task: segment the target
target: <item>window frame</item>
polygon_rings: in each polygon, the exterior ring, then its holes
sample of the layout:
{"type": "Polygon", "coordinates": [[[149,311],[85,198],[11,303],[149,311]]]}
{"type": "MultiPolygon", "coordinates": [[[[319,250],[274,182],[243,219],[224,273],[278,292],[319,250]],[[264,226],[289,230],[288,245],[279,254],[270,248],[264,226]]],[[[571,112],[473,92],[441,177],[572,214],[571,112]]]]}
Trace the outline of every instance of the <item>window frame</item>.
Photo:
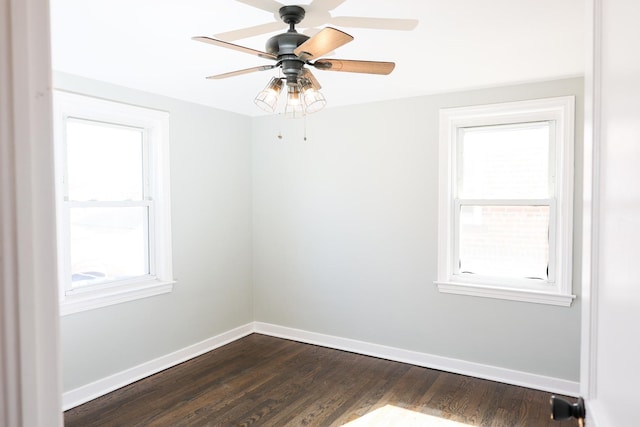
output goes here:
{"type": "Polygon", "coordinates": [[[58,278],[60,314],[65,315],[161,294],[172,292],[174,283],[172,268],[169,150],[169,112],[150,109],[63,91],[54,90],[54,133],[56,180],[56,201],[58,248],[58,278]],[[108,125],[141,129],[143,134],[143,166],[146,170],[143,188],[148,192],[141,201],[122,202],[110,201],[68,201],[66,195],[66,137],[65,132],[67,119],[92,121],[108,125]],[[70,264],[70,221],[69,213],[72,206],[94,206],[94,207],[147,205],[149,213],[147,230],[150,274],[121,280],[77,287],[72,287],[70,264]]]}
{"type": "Polygon", "coordinates": [[[438,271],[436,283],[439,292],[565,306],[570,306],[575,297],[572,293],[573,200],[575,96],[559,97],[464,107],[440,109],[439,170],[438,271]],[[477,201],[480,205],[496,203],[526,204],[526,206],[549,205],[550,212],[549,266],[550,270],[549,279],[542,285],[539,280],[517,280],[459,274],[454,262],[459,250],[458,245],[459,205],[477,201]],[[549,199],[459,199],[456,194],[460,179],[458,171],[462,129],[475,127],[525,124],[536,122],[551,122],[555,132],[554,141],[550,141],[549,174],[551,178],[549,199]]]}

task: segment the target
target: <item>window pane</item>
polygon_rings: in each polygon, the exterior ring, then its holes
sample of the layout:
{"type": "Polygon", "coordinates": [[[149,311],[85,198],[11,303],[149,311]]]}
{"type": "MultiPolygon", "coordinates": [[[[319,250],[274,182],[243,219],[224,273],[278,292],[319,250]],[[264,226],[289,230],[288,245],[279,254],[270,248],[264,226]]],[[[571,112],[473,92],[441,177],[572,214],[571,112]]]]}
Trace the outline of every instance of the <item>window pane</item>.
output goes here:
{"type": "Polygon", "coordinates": [[[79,286],[122,279],[149,274],[148,242],[146,230],[148,219],[148,207],[125,207],[77,208],[70,208],[70,238],[72,283],[74,287],[79,286]]]}
{"type": "Polygon", "coordinates": [[[69,199],[78,201],[87,200],[115,201],[120,200],[141,200],[143,196],[143,133],[141,129],[108,125],[90,121],[73,119],[68,119],[66,123],[67,183],[67,194],[69,199]]]}
{"type": "Polygon", "coordinates": [[[489,276],[515,278],[538,278],[546,280],[549,255],[548,231],[550,210],[548,206],[462,206],[460,213],[460,227],[459,234],[460,272],[489,276]]]}
{"type": "Polygon", "coordinates": [[[462,144],[461,153],[459,198],[486,199],[509,198],[513,199],[534,198],[549,198],[549,150],[550,124],[546,122],[521,125],[495,126],[463,128],[461,138],[462,144]]]}

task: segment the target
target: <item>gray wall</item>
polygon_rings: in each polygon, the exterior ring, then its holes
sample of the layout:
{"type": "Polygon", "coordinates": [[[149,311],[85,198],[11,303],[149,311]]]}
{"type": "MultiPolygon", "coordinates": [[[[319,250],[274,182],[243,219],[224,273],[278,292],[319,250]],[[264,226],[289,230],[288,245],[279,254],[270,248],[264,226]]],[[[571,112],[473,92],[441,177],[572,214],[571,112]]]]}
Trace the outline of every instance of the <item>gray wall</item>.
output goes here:
{"type": "Polygon", "coordinates": [[[172,226],[174,275],[178,282],[172,293],[61,317],[61,331],[64,391],[70,390],[180,349],[252,321],[250,192],[251,184],[250,118],[172,99],[58,73],[53,76],[57,88],[147,107],[169,111],[170,115],[172,226]]]}
{"type": "MultiPolygon", "coordinates": [[[[65,392],[196,343],[254,320],[569,380],[578,381],[580,299],[568,308],[437,293],[435,285],[437,252],[437,180],[438,112],[439,108],[565,95],[577,95],[575,228],[574,251],[579,251],[582,137],[582,78],[526,85],[431,96],[325,110],[307,118],[307,142],[303,142],[304,121],[287,121],[275,116],[253,118],[59,73],[54,75],[54,87],[171,112],[171,166],[174,275],[178,281],[173,293],[62,317],[61,330],[64,388],[65,392]]],[[[580,253],[575,252],[574,283],[579,283],[580,253]]]]}
{"type": "Polygon", "coordinates": [[[579,381],[580,298],[570,308],[439,293],[432,281],[436,280],[438,193],[438,116],[440,108],[569,95],[577,96],[574,249],[574,293],[580,293],[580,260],[583,79],[570,79],[423,97],[324,110],[307,118],[307,142],[303,142],[303,121],[288,121],[274,116],[253,119],[253,263],[255,320],[263,322],[574,381],[579,381]]]}

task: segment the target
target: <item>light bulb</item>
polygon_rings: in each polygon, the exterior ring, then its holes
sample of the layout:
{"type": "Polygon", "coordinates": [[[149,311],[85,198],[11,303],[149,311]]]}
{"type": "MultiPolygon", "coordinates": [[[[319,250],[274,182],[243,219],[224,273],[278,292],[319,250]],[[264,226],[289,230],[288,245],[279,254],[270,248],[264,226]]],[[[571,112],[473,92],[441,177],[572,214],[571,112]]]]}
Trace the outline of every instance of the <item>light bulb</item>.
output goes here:
{"type": "Polygon", "coordinates": [[[304,108],[301,101],[299,88],[298,85],[288,85],[287,104],[285,110],[285,117],[290,118],[298,118],[304,116],[304,108]]]}

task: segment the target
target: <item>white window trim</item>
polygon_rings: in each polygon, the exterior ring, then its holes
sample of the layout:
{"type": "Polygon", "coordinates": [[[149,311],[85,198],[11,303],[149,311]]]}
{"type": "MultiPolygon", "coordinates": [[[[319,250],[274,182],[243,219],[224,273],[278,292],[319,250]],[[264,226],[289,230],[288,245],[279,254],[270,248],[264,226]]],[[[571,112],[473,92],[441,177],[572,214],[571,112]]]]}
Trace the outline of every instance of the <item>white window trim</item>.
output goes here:
{"type": "Polygon", "coordinates": [[[161,294],[171,292],[173,288],[171,222],[169,151],[169,113],[57,90],[54,93],[54,128],[56,176],[58,230],[59,275],[58,280],[59,286],[60,314],[65,315],[161,294]],[[62,173],[64,154],[63,122],[70,117],[143,128],[147,131],[149,142],[150,175],[154,183],[151,189],[151,197],[154,202],[153,214],[150,219],[150,227],[153,227],[154,241],[150,250],[152,254],[150,261],[155,267],[154,275],[136,280],[125,281],[70,290],[65,288],[69,275],[69,262],[64,233],[68,229],[64,221],[68,221],[63,204],[64,186],[62,173]]]}
{"type": "Polygon", "coordinates": [[[570,306],[575,297],[572,293],[572,256],[574,145],[575,96],[560,97],[476,106],[441,109],[440,114],[439,166],[439,218],[438,241],[438,276],[435,282],[440,292],[564,306],[570,306]],[[461,280],[459,275],[454,274],[453,262],[455,251],[454,187],[457,177],[455,164],[456,142],[459,129],[466,127],[522,123],[536,121],[556,121],[555,160],[555,174],[556,182],[555,207],[556,214],[550,226],[555,227],[556,240],[554,262],[556,266],[554,282],[549,284],[547,289],[495,282],[461,280]]]}

